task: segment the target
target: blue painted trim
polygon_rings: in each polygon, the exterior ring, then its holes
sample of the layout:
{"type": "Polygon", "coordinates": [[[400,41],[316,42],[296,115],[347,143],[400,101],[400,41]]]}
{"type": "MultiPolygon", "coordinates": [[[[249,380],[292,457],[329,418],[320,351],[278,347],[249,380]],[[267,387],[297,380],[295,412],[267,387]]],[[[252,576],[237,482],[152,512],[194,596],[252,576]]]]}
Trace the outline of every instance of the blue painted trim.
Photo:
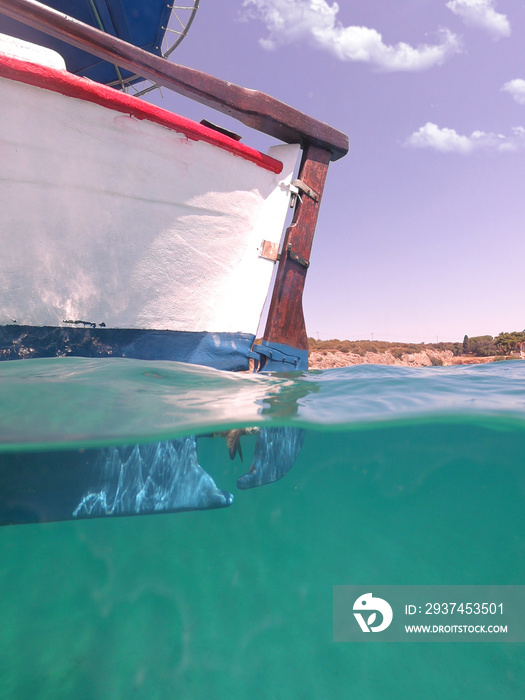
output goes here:
{"type": "Polygon", "coordinates": [[[8,360],[65,356],[90,357],[123,357],[148,360],[166,360],[197,364],[230,371],[245,371],[249,369],[250,348],[254,340],[254,334],[238,333],[185,332],[180,331],[75,327],[41,327],[10,325],[0,327],[0,360],[8,360]]]}
{"type": "Polygon", "coordinates": [[[253,346],[251,356],[258,364],[255,370],[264,372],[275,371],[306,371],[308,368],[308,350],[300,350],[286,344],[274,343],[263,339],[262,344],[253,346]]]}

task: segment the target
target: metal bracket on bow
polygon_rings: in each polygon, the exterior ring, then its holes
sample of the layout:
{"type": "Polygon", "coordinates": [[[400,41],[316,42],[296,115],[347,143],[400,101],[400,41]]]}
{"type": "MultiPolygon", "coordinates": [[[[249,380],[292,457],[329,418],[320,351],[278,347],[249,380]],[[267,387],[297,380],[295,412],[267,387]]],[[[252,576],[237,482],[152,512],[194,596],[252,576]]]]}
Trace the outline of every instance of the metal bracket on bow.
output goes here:
{"type": "Polygon", "coordinates": [[[286,255],[300,265],[307,269],[309,269],[310,261],[301,256],[292,250],[292,245],[293,244],[289,243],[286,249],[286,255]]]}
{"type": "Polygon", "coordinates": [[[320,198],[318,194],[301,180],[299,179],[295,179],[290,186],[290,191],[292,194],[290,202],[290,207],[293,208],[298,197],[302,204],[302,197],[301,193],[311,198],[313,201],[318,202],[320,198]]]}

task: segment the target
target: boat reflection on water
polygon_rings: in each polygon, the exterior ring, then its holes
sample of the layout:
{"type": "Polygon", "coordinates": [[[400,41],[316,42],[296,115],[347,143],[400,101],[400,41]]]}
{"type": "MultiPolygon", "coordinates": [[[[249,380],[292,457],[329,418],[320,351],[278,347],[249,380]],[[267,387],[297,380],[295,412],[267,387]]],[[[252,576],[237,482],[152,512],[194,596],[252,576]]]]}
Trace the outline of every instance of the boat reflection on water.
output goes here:
{"type": "Polygon", "coordinates": [[[231,494],[218,488],[210,475],[197,462],[197,440],[193,435],[185,438],[152,444],[118,447],[102,450],[95,464],[95,486],[86,493],[73,513],[74,517],[88,517],[110,515],[118,515],[219,508],[230,505],[234,498],[231,494]]]}
{"type": "MultiPolygon", "coordinates": [[[[213,479],[197,461],[197,435],[154,443],[89,450],[36,453],[7,453],[0,456],[0,525],[32,523],[112,516],[142,515],[223,508],[232,504],[234,495],[219,488],[213,479]]],[[[222,434],[227,440],[231,458],[242,456],[241,435],[256,433],[253,461],[250,470],[237,480],[238,489],[247,489],[271,483],[283,477],[292,467],[303,445],[304,429],[289,427],[235,429],[222,434]]]]}
{"type": "Polygon", "coordinates": [[[304,438],[304,429],[289,427],[278,427],[274,428],[262,428],[259,432],[256,442],[253,463],[249,471],[238,479],[237,484],[238,489],[247,489],[271,483],[278,480],[288,473],[295,462],[303,444],[304,438]]]}

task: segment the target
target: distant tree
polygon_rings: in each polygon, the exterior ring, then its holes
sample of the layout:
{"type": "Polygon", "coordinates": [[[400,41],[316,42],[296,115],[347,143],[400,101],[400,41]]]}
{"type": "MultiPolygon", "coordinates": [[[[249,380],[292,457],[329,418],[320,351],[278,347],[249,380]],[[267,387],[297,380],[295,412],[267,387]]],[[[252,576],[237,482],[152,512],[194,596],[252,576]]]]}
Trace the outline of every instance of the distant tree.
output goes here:
{"type": "Polygon", "coordinates": [[[495,344],[498,350],[499,354],[507,355],[518,349],[519,345],[525,341],[525,331],[521,332],[516,331],[508,333],[500,333],[495,339],[495,344]]]}
{"type": "Polygon", "coordinates": [[[469,352],[469,339],[468,335],[465,335],[463,341],[463,354],[468,354],[469,352]]]}
{"type": "Polygon", "coordinates": [[[470,337],[468,341],[469,352],[473,353],[476,356],[486,357],[487,356],[492,356],[498,354],[498,350],[493,337],[489,335],[483,335],[485,336],[470,337]]]}
{"type": "Polygon", "coordinates": [[[426,345],[429,348],[442,351],[451,351],[455,357],[463,354],[463,342],[439,342],[426,345]]]}

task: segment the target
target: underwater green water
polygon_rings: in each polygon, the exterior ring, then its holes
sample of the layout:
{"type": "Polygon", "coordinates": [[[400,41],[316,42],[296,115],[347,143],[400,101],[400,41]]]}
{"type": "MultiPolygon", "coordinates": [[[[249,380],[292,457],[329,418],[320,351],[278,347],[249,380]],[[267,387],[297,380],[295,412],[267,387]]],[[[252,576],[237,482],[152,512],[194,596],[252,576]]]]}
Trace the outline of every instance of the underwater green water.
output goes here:
{"type": "MultiPolygon", "coordinates": [[[[5,452],[47,448],[73,449],[173,438],[190,433],[205,434],[241,425],[296,426],[306,429],[304,444],[292,469],[279,482],[240,492],[235,483],[252,462],[256,436],[242,436],[243,460],[231,460],[223,438],[199,437],[197,459],[220,487],[235,494],[233,505],[222,510],[0,527],[0,698],[174,698],[291,699],[522,698],[525,681],[525,645],[508,643],[334,644],[331,595],[335,584],[525,584],[525,361],[472,367],[415,369],[367,366],[283,376],[226,375],[202,368],[133,361],[25,360],[0,364],[0,442],[5,452]]],[[[53,452],[39,452],[44,467],[53,470],[53,452]]]]}

